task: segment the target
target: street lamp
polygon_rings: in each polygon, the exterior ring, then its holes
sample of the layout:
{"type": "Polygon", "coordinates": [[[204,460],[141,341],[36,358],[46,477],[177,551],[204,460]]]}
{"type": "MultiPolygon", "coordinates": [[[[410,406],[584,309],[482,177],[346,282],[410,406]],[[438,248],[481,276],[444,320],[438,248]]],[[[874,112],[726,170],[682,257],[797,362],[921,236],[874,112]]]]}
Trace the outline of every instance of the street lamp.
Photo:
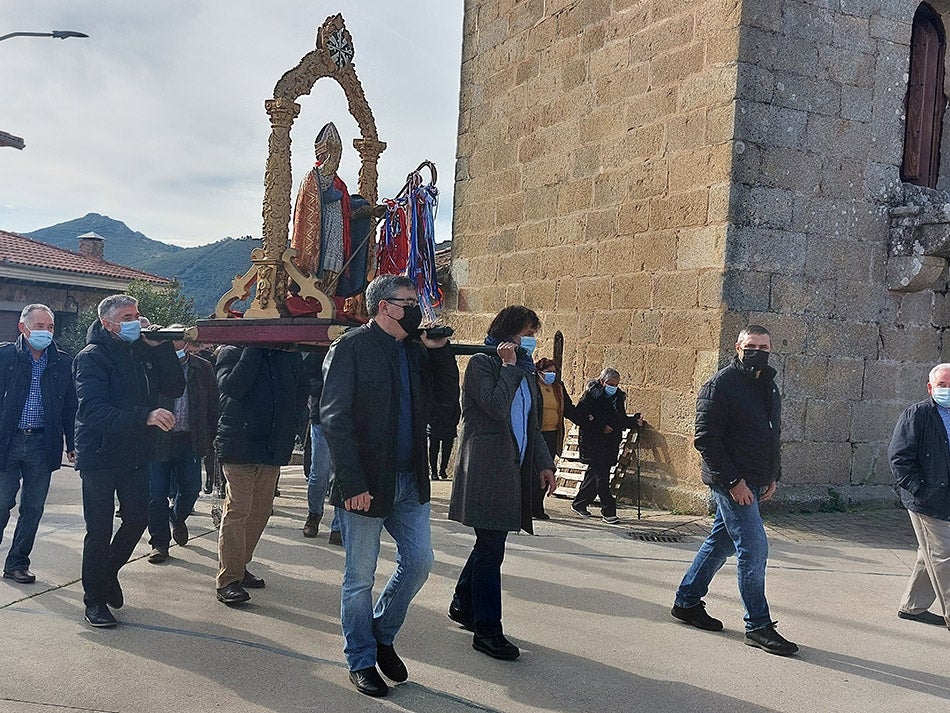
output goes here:
{"type": "Polygon", "coordinates": [[[0,36],[0,41],[19,36],[36,37],[49,37],[63,39],[72,37],[83,38],[88,38],[88,35],[77,31],[61,30],[54,30],[48,33],[30,32],[15,32],[0,36]]]}
{"type": "MultiPolygon", "coordinates": [[[[30,32],[16,32],[10,33],[0,36],[0,41],[15,37],[48,37],[62,39],[74,37],[79,38],[89,38],[87,34],[76,31],[64,30],[54,30],[48,33],[30,32]]],[[[20,137],[10,134],[6,132],[0,131],[0,147],[10,147],[22,150],[25,146],[24,140],[20,137]]]]}

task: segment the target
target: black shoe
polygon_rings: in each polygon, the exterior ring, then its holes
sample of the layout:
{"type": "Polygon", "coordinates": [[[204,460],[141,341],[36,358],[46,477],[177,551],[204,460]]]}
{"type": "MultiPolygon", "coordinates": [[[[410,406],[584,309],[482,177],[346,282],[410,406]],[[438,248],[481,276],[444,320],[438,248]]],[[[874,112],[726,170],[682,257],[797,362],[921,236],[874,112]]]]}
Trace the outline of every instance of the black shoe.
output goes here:
{"type": "Polygon", "coordinates": [[[3,578],[11,579],[20,584],[27,584],[34,583],[36,579],[35,575],[26,568],[3,571],[3,578]]]}
{"type": "Polygon", "coordinates": [[[124,604],[124,595],[117,578],[113,583],[106,603],[111,607],[115,609],[121,609],[124,604]]]}
{"type": "Polygon", "coordinates": [[[86,606],[84,618],[91,626],[98,628],[109,628],[117,626],[117,621],[106,604],[96,604],[86,606]]]}
{"type": "Polygon", "coordinates": [[[450,604],[448,611],[448,617],[460,625],[463,629],[474,632],[474,624],[473,617],[459,609],[454,602],[450,604]]]}
{"type": "Polygon", "coordinates": [[[245,569],[243,578],[240,583],[242,587],[252,589],[261,589],[265,587],[265,580],[254,575],[245,569]]]}
{"type": "Polygon", "coordinates": [[[516,660],[520,655],[520,650],[513,644],[502,634],[481,637],[477,633],[473,639],[473,648],[494,658],[502,660],[516,660]]]}
{"type": "Polygon", "coordinates": [[[757,647],[775,655],[786,656],[796,653],[799,649],[797,645],[787,640],[775,631],[775,625],[774,623],[764,628],[746,632],[745,639],[746,645],[757,647]]]}
{"type": "Polygon", "coordinates": [[[313,538],[317,537],[319,530],[319,525],[321,521],[321,515],[317,515],[313,513],[309,513],[306,521],[303,527],[303,536],[307,538],[313,538]]]}
{"type": "Polygon", "coordinates": [[[249,600],[250,596],[246,590],[242,587],[240,582],[234,582],[222,588],[216,589],[216,594],[218,601],[230,605],[243,603],[249,600]]]}
{"type": "Polygon", "coordinates": [[[577,506],[572,503],[571,508],[574,513],[584,518],[589,518],[593,516],[586,507],[577,506]]]}
{"type": "Polygon", "coordinates": [[[168,558],[168,547],[163,547],[155,546],[147,557],[148,562],[156,564],[166,561],[168,558]]]}
{"type": "Polygon", "coordinates": [[[186,524],[184,522],[173,525],[172,532],[172,537],[175,543],[182,547],[187,544],[189,540],[189,532],[186,524]]]}
{"type": "Polygon", "coordinates": [[[331,530],[328,540],[328,544],[343,546],[343,540],[341,531],[337,530],[331,530]]]}
{"type": "Polygon", "coordinates": [[[925,610],[925,611],[915,614],[902,611],[898,611],[898,618],[929,624],[941,626],[948,626],[947,622],[944,618],[929,611],[925,610]]]}
{"type": "Polygon", "coordinates": [[[677,619],[700,629],[708,631],[721,631],[723,628],[723,622],[708,615],[705,610],[705,603],[701,602],[698,604],[687,608],[674,605],[671,610],[672,616],[677,619]]]}
{"type": "Polygon", "coordinates": [[[377,662],[379,669],[386,677],[395,682],[400,683],[405,682],[408,678],[408,672],[404,663],[396,652],[393,645],[387,645],[377,642],[377,662]]]}
{"type": "Polygon", "coordinates": [[[542,520],[548,520],[550,519],[550,515],[545,512],[541,512],[537,514],[532,515],[533,519],[542,520]]]}
{"type": "Polygon", "coordinates": [[[359,692],[365,695],[375,697],[383,697],[387,696],[389,692],[389,688],[380,675],[375,666],[349,672],[349,678],[359,692]]]}

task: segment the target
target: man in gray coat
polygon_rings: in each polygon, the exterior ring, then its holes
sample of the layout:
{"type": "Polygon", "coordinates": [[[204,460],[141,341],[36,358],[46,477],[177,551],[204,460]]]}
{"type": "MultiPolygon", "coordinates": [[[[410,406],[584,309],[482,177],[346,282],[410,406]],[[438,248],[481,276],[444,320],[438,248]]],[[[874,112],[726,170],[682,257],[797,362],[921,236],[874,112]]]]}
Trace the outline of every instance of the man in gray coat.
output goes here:
{"type": "Polygon", "coordinates": [[[900,498],[909,515],[919,543],[916,564],[898,610],[899,618],[930,624],[950,627],[950,363],[941,363],[930,371],[927,387],[930,398],[909,407],[899,417],[889,447],[890,466],[900,498]],[[935,601],[939,603],[942,616],[928,610],[935,601]]]}

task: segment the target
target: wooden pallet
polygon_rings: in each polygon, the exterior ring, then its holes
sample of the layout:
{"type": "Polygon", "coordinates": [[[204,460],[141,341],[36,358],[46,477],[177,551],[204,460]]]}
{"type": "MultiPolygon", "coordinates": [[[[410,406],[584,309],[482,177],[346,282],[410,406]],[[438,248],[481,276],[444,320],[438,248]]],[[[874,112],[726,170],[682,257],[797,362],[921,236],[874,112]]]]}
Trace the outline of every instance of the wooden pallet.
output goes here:
{"type": "MultiPolygon", "coordinates": [[[[553,495],[564,497],[575,498],[588,466],[580,462],[578,427],[573,424],[566,435],[561,455],[556,461],[556,488],[553,495]]],[[[611,491],[616,494],[627,471],[635,468],[635,450],[638,437],[638,429],[631,429],[624,432],[618,455],[618,463],[611,471],[611,491]]]]}

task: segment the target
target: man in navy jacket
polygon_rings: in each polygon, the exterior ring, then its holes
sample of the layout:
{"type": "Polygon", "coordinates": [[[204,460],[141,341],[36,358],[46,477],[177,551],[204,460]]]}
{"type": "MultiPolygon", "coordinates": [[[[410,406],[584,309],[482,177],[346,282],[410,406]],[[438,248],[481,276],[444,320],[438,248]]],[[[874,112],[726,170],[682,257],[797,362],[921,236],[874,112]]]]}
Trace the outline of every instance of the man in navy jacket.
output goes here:
{"type": "Polygon", "coordinates": [[[898,610],[899,618],[943,626],[950,626],[950,438],[950,363],[936,365],[930,372],[927,387],[930,398],[909,407],[901,414],[895,427],[888,451],[891,469],[900,498],[910,517],[919,543],[916,564],[898,610]],[[942,616],[928,611],[935,601],[939,603],[942,616]]]}
{"type": "Polygon", "coordinates": [[[175,424],[174,413],[157,406],[158,395],[176,399],[185,389],[184,375],[171,342],[155,342],[142,337],[137,300],[129,295],[111,295],[98,304],[99,320],[90,327],[87,346],[75,357],[73,368],[78,404],[76,423],[77,467],[80,471],[86,532],[83,548],[82,576],[86,621],[94,627],[112,627],[118,623],[108,607],[120,608],[124,601],[117,572],[128,560],[148,523],[149,471],[154,435],[159,431],[170,431],[175,424]],[[121,525],[112,536],[116,497],[119,502],[121,525]]]}
{"type": "Polygon", "coordinates": [[[16,342],[0,345],[0,538],[7,524],[19,490],[20,494],[19,515],[11,546],[3,568],[3,577],[22,584],[34,583],[36,577],[30,570],[30,555],[48,494],[52,471],[60,469],[65,439],[68,460],[75,462],[74,423],[76,408],[76,397],[71,375],[72,358],[53,343],[54,315],[48,306],[32,303],[22,310],[18,324],[21,335],[16,342]]]}

